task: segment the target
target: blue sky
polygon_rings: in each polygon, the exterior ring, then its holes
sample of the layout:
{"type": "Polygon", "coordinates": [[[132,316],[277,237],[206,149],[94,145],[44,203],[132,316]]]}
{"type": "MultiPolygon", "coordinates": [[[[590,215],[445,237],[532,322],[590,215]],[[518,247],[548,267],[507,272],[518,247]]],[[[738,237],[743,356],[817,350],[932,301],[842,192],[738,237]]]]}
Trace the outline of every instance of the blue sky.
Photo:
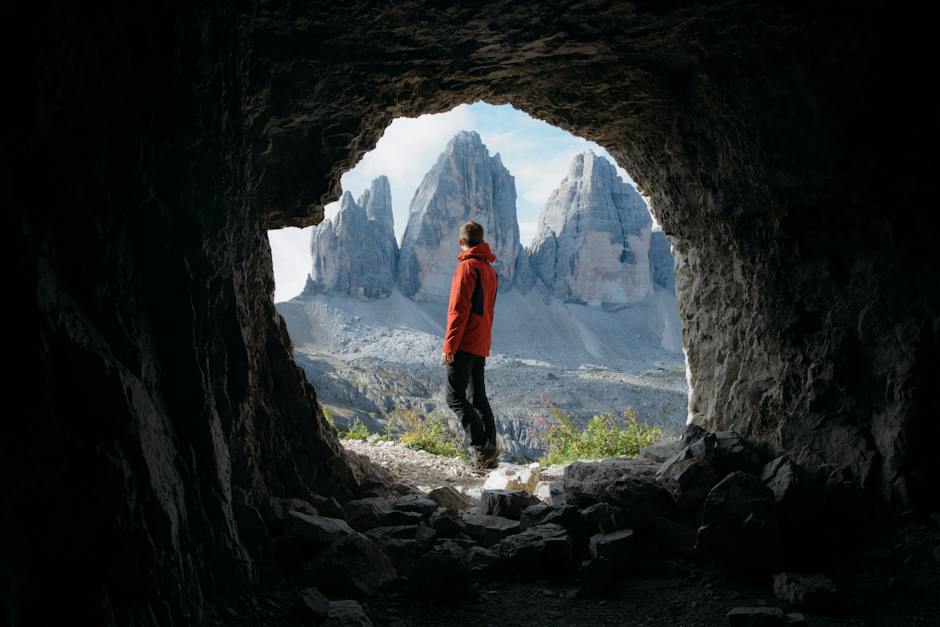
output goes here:
{"type": "MultiPolygon", "coordinates": [[[[495,106],[482,102],[461,105],[445,113],[423,115],[416,118],[396,118],[388,127],[374,149],[341,177],[342,188],[357,197],[375,177],[384,174],[390,178],[396,237],[401,240],[408,218],[410,202],[425,173],[431,168],[451,137],[461,130],[477,130],[491,155],[499,153],[504,164],[515,178],[517,197],[517,211],[522,242],[527,245],[535,235],[538,216],[549,196],[565,175],[569,163],[576,154],[590,149],[614,162],[613,158],[598,145],[534,118],[510,105],[495,106]]],[[[275,302],[286,300],[300,292],[304,285],[309,263],[309,244],[311,227],[304,229],[289,228],[269,232],[276,286],[275,302]]],[[[339,202],[325,206],[326,218],[332,218],[339,209],[339,202]]],[[[633,183],[627,172],[618,166],[618,171],[623,180],[633,183]]]]}

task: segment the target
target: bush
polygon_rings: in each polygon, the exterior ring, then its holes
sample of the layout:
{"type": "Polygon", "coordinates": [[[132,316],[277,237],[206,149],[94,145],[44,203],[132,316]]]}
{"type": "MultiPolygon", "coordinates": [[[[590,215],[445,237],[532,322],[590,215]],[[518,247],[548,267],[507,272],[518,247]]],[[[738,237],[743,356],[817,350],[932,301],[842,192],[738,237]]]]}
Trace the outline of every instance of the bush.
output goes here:
{"type": "Polygon", "coordinates": [[[543,465],[548,465],[584,459],[597,459],[621,456],[636,456],[640,449],[660,441],[663,435],[659,427],[640,423],[633,409],[628,407],[622,413],[622,421],[608,412],[593,416],[583,430],[574,425],[570,416],[552,405],[550,411],[558,424],[552,427],[547,435],[548,449],[540,461],[543,465]]]}
{"type": "Polygon", "coordinates": [[[412,449],[421,450],[437,455],[452,457],[468,458],[468,454],[464,446],[464,439],[458,432],[448,426],[443,415],[436,413],[429,416],[420,414],[412,409],[394,411],[389,419],[389,428],[387,432],[390,436],[392,423],[396,424],[400,433],[398,442],[412,449]]]}
{"type": "Polygon", "coordinates": [[[322,413],[329,425],[336,429],[336,425],[333,416],[332,410],[330,410],[328,406],[320,404],[322,413]]]}
{"type": "Polygon", "coordinates": [[[359,440],[364,441],[368,438],[369,434],[368,428],[362,423],[358,416],[356,416],[347,431],[343,432],[340,437],[349,440],[359,440]]]}

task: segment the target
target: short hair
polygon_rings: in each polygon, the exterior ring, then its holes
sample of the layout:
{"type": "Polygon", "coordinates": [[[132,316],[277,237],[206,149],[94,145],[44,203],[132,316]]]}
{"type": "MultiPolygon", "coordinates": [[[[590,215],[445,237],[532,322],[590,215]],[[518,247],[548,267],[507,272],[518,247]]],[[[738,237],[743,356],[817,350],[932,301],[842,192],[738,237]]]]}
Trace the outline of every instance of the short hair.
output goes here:
{"type": "Polygon", "coordinates": [[[468,221],[461,227],[459,237],[460,241],[469,246],[475,246],[483,242],[484,231],[482,226],[478,223],[474,221],[468,221]]]}

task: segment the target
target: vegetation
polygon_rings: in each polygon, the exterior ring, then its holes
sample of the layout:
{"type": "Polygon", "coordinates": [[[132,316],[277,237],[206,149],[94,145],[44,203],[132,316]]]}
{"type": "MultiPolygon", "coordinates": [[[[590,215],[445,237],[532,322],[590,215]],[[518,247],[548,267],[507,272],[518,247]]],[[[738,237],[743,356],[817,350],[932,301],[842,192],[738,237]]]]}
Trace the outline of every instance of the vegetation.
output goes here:
{"type": "Polygon", "coordinates": [[[336,426],[332,411],[328,406],[320,404],[320,406],[323,415],[329,424],[336,430],[336,426]]]}
{"type": "Polygon", "coordinates": [[[556,464],[583,459],[597,459],[621,456],[636,456],[640,449],[660,441],[664,435],[659,427],[639,422],[634,410],[629,407],[624,410],[619,418],[608,412],[593,416],[583,430],[574,425],[571,416],[550,404],[549,409],[556,424],[550,428],[546,437],[548,445],[546,454],[539,461],[544,465],[556,464]]]}
{"type": "Polygon", "coordinates": [[[357,416],[350,425],[347,431],[343,432],[340,436],[341,438],[349,440],[357,440],[366,441],[369,436],[369,432],[368,429],[357,416]]]}
{"type": "Polygon", "coordinates": [[[421,450],[437,455],[452,457],[469,458],[468,454],[464,444],[464,439],[460,433],[448,426],[443,415],[437,412],[430,415],[424,415],[413,409],[401,409],[393,411],[388,422],[386,436],[390,439],[395,428],[399,431],[398,442],[412,449],[421,450]]]}

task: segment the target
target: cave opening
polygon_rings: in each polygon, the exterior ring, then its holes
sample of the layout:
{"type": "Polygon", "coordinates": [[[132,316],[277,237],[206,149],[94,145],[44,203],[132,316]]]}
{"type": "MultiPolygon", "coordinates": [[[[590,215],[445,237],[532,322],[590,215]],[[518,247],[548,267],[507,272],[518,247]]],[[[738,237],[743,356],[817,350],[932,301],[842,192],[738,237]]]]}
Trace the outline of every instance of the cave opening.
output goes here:
{"type": "MultiPolygon", "coordinates": [[[[268,232],[275,277],[275,304],[287,323],[297,361],[316,390],[329,420],[344,436],[384,441],[419,422],[447,421],[449,442],[464,431],[444,398],[444,375],[434,337],[443,340],[450,277],[456,262],[455,233],[468,218],[484,223],[500,279],[493,332],[494,352],[487,360],[487,393],[495,407],[498,444],[505,460],[525,464],[544,456],[559,420],[570,420],[580,431],[592,416],[608,425],[607,445],[580,451],[580,457],[638,453],[638,444],[624,449],[627,416],[637,418],[646,439],[676,440],[684,427],[687,414],[686,370],[675,296],[675,265],[668,241],[630,177],[602,147],[533,118],[509,105],[493,106],[481,101],[438,114],[393,120],[373,150],[342,176],[343,197],[325,207],[324,222],[315,227],[268,232]]],[[[553,458],[575,455],[569,444],[553,458]]],[[[421,437],[418,446],[435,448],[421,437]]]]}
{"type": "MultiPolygon", "coordinates": [[[[478,571],[506,565],[542,577],[561,561],[571,575],[573,540],[557,528],[589,519],[616,535],[593,542],[616,563],[595,562],[574,589],[526,584],[499,611],[522,621],[607,623],[638,614],[666,624],[781,622],[804,605],[814,624],[839,623],[809,599],[833,598],[826,579],[785,576],[771,587],[782,557],[803,556],[834,579],[843,611],[868,624],[930,624],[937,614],[937,466],[940,285],[927,269],[939,267],[932,175],[936,102],[910,90],[930,75],[932,21],[880,3],[691,2],[681,6],[618,2],[452,4],[439,2],[329,5],[152,3],[146,0],[127,12],[67,3],[8,3],[4,23],[31,36],[9,37],[12,81],[23,88],[9,98],[0,170],[8,224],[10,341],[9,407],[19,407],[0,433],[0,617],[12,625],[57,624],[64,607],[79,624],[184,625],[293,617],[297,603],[313,622],[363,610],[346,600],[397,580],[375,545],[422,550],[424,586],[401,593],[408,602],[458,590],[471,600],[478,571]],[[561,479],[569,503],[526,515],[557,517],[534,530],[439,514],[437,525],[470,528],[490,546],[461,546],[463,530],[429,548],[426,525],[401,524],[413,537],[348,531],[340,518],[406,522],[435,515],[417,494],[396,494],[389,512],[375,500],[392,498],[363,461],[343,450],[321,413],[317,392],[294,362],[288,328],[274,305],[268,230],[319,223],[325,203],[341,196],[341,175],[373,147],[392,119],[439,112],[480,100],[514,105],[551,124],[599,142],[649,193],[659,221],[681,259],[675,279],[689,373],[689,455],[661,482],[651,467],[584,466],[561,479]],[[617,579],[626,589],[603,606],[589,598],[590,584],[617,579]],[[755,587],[727,585],[718,565],[758,570],[755,587]],[[661,573],[674,594],[659,597],[638,573],[661,573]],[[695,573],[721,592],[687,597],[695,573]],[[260,581],[281,591],[234,603],[260,581]],[[322,585],[325,600],[286,582],[322,585]],[[607,569],[636,565],[636,578],[607,569]]],[[[428,625],[444,613],[427,609],[428,625]]]]}

